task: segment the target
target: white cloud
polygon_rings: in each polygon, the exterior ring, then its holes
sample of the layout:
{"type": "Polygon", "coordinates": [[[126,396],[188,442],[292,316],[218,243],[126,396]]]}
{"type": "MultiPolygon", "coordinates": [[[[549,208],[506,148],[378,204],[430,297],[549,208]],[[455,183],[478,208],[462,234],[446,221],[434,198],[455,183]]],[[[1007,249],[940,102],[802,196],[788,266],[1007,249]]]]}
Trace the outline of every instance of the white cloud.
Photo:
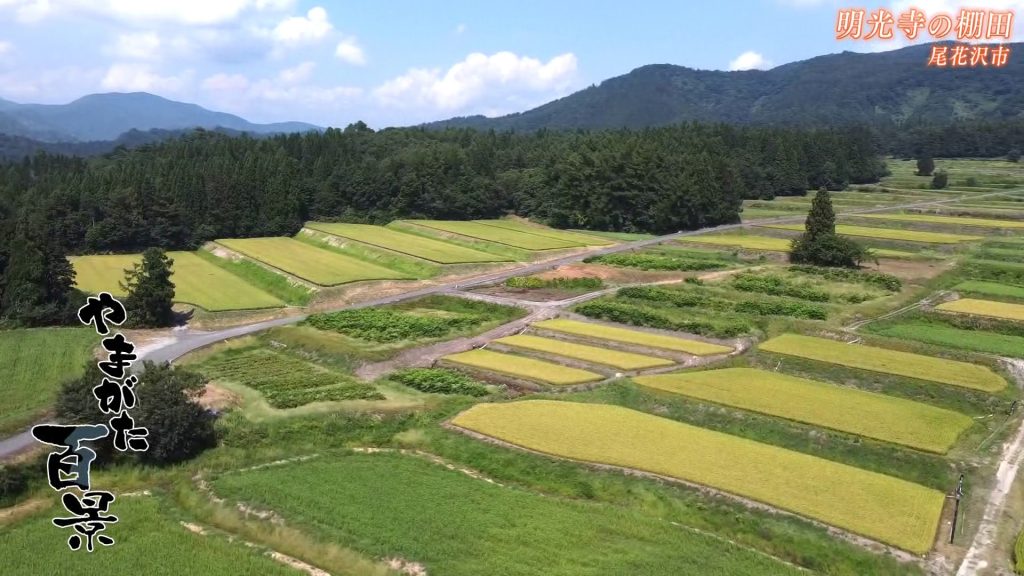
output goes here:
{"type": "Polygon", "coordinates": [[[291,46],[315,42],[324,38],[333,28],[326,11],[323,7],[317,6],[310,9],[305,16],[292,16],[281,21],[271,32],[272,39],[280,45],[291,46]]]}
{"type": "Polygon", "coordinates": [[[336,57],[350,64],[361,66],[366,63],[365,53],[355,37],[347,37],[342,39],[337,46],[335,52],[336,57]]]}
{"type": "Polygon", "coordinates": [[[316,66],[314,62],[310,61],[306,61],[292,68],[284,69],[279,73],[278,78],[283,82],[287,84],[295,84],[308,80],[316,66]]]}
{"type": "Polygon", "coordinates": [[[443,72],[439,69],[411,69],[405,74],[385,83],[374,90],[377,100],[383,105],[401,107],[428,107],[449,111],[479,103],[485,98],[511,100],[524,93],[548,93],[565,91],[571,86],[577,69],[577,57],[571,53],[559,55],[544,63],[536,59],[504,51],[489,55],[473,53],[443,72]]]}
{"type": "Polygon", "coordinates": [[[754,51],[746,51],[734,59],[729,64],[729,70],[736,71],[759,69],[763,70],[771,67],[771,62],[765,58],[762,54],[754,51]]]}
{"type": "Polygon", "coordinates": [[[113,48],[117,57],[146,60],[158,59],[159,55],[159,50],[161,46],[161,40],[158,34],[154,32],[140,32],[134,33],[123,34],[119,36],[113,48]]]}
{"type": "Polygon", "coordinates": [[[247,11],[286,11],[294,5],[294,0],[0,0],[0,7],[10,6],[15,8],[18,19],[22,21],[35,21],[51,16],[66,16],[78,13],[86,13],[130,22],[165,23],[192,25],[215,25],[228,23],[237,20],[247,11]]]}
{"type": "Polygon", "coordinates": [[[0,57],[9,53],[13,50],[13,46],[11,42],[7,41],[0,41],[0,57]]]}
{"type": "Polygon", "coordinates": [[[244,91],[251,85],[246,76],[239,74],[229,74],[219,73],[205,79],[202,83],[202,88],[207,91],[218,93],[231,93],[244,91]]]}
{"type": "Polygon", "coordinates": [[[172,93],[181,91],[188,82],[192,72],[187,72],[180,76],[162,76],[152,70],[149,65],[137,63],[114,63],[108,69],[100,84],[105,89],[115,91],[125,91],[130,92],[139,91],[172,93]]]}

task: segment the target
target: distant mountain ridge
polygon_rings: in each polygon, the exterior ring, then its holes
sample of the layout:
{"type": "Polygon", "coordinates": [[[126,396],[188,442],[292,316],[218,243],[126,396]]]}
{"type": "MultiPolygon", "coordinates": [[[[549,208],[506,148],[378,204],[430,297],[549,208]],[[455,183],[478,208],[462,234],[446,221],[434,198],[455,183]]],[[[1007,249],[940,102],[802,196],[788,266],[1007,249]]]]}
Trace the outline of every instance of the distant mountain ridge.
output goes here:
{"type": "Polygon", "coordinates": [[[858,123],[876,124],[947,123],[958,120],[995,120],[1024,117],[1024,63],[1018,62],[1024,43],[1012,44],[1008,65],[1001,68],[928,68],[931,43],[880,53],[841,52],[783,65],[766,71],[708,71],[667,64],[648,65],[528,111],[492,118],[481,116],[460,117],[423,125],[429,128],[462,127],[501,130],[645,128],[691,121],[751,124],[781,124],[825,126],[858,123]]]}
{"type": "Polygon", "coordinates": [[[257,134],[300,132],[319,130],[318,126],[301,122],[287,122],[267,124],[256,124],[232,114],[212,111],[195,104],[178,102],[144,92],[92,94],[63,105],[33,104],[22,104],[0,99],[0,133],[45,142],[79,142],[112,141],[130,131],[208,129],[220,128],[257,134]]]}

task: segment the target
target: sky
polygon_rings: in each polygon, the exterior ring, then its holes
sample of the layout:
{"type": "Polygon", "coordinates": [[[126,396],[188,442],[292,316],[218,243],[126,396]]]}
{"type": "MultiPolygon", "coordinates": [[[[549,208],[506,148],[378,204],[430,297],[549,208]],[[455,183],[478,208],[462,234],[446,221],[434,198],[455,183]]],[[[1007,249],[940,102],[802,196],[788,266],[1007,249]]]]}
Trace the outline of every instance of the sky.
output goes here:
{"type": "MultiPolygon", "coordinates": [[[[339,2],[324,0],[0,0],[0,97],[18,102],[65,103],[89,93],[143,91],[264,122],[295,120],[326,126],[343,126],[361,119],[376,129],[473,114],[498,115],[525,110],[647,64],[666,63],[713,70],[762,69],[843,50],[880,51],[907,45],[899,36],[893,41],[835,40],[837,10],[850,6],[830,0],[741,0],[726,2],[683,0],[615,2],[603,0],[436,1],[398,0],[339,2]]],[[[878,0],[873,4],[860,1],[853,6],[898,12],[913,6],[930,15],[941,11],[956,15],[962,4],[952,0],[878,0]]],[[[966,7],[1020,10],[1024,0],[996,0],[965,3],[966,7]]],[[[1014,21],[1014,40],[1021,36],[1023,23],[1014,21]]]]}

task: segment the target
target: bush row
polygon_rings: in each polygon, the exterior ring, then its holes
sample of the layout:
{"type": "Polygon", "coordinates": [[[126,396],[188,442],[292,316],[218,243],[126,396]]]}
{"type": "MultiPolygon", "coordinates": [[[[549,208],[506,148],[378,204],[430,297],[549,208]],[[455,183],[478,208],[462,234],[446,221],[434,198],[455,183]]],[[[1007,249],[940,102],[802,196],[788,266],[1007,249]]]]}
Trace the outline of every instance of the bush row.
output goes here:
{"type": "Polygon", "coordinates": [[[482,320],[476,316],[431,317],[383,308],[362,308],[331,313],[313,314],[302,323],[323,330],[337,332],[348,336],[373,342],[386,343],[425,338],[443,337],[454,331],[475,326],[482,320]]]}
{"type": "Polygon", "coordinates": [[[602,288],[604,284],[602,280],[598,278],[570,278],[562,277],[547,279],[543,279],[532,276],[526,276],[522,277],[514,277],[510,278],[505,281],[505,286],[512,288],[525,289],[557,288],[560,289],[581,289],[594,290],[602,288]]]}
{"type": "Polygon", "coordinates": [[[579,305],[574,309],[578,313],[592,318],[627,324],[661,329],[682,331],[714,338],[732,338],[750,333],[754,329],[750,324],[737,320],[714,319],[704,318],[698,319],[671,317],[662,311],[615,300],[596,300],[579,305]]]}
{"type": "Polygon", "coordinates": [[[729,311],[745,314],[785,316],[797,318],[825,320],[828,316],[828,310],[821,306],[803,302],[779,300],[745,300],[735,301],[717,298],[692,290],[672,290],[647,286],[622,288],[618,293],[622,297],[668,303],[674,306],[689,308],[700,308],[704,310],[729,311]]]}
{"type": "Polygon", "coordinates": [[[742,273],[733,277],[730,282],[732,288],[745,292],[760,293],[779,296],[787,296],[815,302],[828,302],[831,298],[830,294],[826,291],[815,288],[811,286],[803,285],[792,282],[781,276],[770,274],[760,274],[742,273]]]}
{"type": "Polygon", "coordinates": [[[487,387],[461,372],[439,368],[416,368],[398,371],[388,377],[394,381],[423,392],[439,394],[458,394],[478,397],[488,395],[489,391],[487,387]]]}
{"type": "Polygon", "coordinates": [[[790,266],[788,270],[799,273],[816,276],[835,281],[861,283],[876,286],[891,292],[897,292],[903,287],[900,279],[892,275],[878,272],[840,268],[809,266],[790,266]]]}
{"type": "Polygon", "coordinates": [[[697,271],[718,269],[728,266],[727,262],[718,259],[704,258],[688,258],[665,254],[651,253],[619,253],[587,258],[584,262],[651,270],[684,271],[697,271]]]}

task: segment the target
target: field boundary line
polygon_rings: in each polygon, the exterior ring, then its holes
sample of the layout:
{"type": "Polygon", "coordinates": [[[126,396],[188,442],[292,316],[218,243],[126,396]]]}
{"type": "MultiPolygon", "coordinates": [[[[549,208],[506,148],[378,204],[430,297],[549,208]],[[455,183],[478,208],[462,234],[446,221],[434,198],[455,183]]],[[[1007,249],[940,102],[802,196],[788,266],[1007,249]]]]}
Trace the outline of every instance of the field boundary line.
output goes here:
{"type": "Polygon", "coordinates": [[[575,463],[598,470],[618,472],[625,475],[651,479],[688,487],[704,494],[722,498],[736,502],[748,508],[799,519],[826,530],[830,535],[835,536],[875,553],[886,553],[902,562],[921,565],[924,558],[909,552],[856,533],[768,504],[698,483],[634,468],[582,460],[551,454],[509,442],[455,425],[448,419],[441,424],[444,428],[494,445],[526,452],[552,459],[575,463]]]}

